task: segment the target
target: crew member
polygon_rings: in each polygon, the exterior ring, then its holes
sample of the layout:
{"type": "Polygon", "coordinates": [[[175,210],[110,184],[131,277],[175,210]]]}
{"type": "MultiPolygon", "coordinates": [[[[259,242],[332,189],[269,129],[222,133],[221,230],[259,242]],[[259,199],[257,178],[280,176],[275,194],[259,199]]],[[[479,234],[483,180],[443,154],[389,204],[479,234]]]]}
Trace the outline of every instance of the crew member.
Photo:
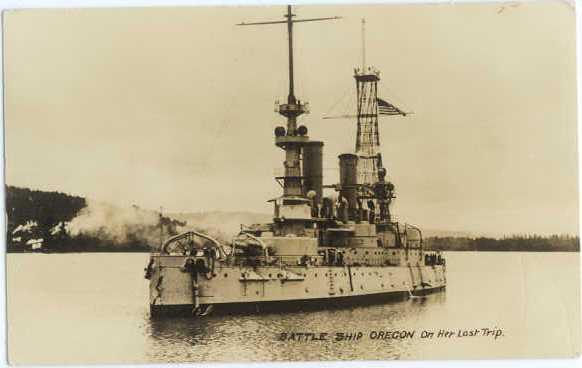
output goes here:
{"type": "Polygon", "coordinates": [[[370,224],[375,223],[375,206],[374,201],[370,199],[370,200],[367,201],[367,205],[369,210],[369,222],[372,223],[370,224]]]}

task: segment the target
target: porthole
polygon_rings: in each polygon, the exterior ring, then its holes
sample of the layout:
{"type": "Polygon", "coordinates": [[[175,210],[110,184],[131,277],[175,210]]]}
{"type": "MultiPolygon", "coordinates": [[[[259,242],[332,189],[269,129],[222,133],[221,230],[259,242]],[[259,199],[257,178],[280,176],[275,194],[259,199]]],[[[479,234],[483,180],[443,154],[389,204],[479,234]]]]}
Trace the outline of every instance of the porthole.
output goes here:
{"type": "Polygon", "coordinates": [[[228,276],[227,272],[226,274],[225,272],[224,277],[227,278],[228,276]]]}
{"type": "Polygon", "coordinates": [[[272,278],[272,274],[268,274],[268,277],[271,278],[272,278]]]}

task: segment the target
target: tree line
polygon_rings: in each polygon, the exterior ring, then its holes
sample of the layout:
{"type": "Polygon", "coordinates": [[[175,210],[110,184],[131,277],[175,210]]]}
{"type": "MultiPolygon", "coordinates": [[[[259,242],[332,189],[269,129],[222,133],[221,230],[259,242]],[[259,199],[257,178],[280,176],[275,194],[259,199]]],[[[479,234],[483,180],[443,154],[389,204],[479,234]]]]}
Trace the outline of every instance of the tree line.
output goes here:
{"type": "Polygon", "coordinates": [[[487,237],[478,237],[474,238],[466,237],[430,237],[424,240],[425,249],[452,251],[524,251],[547,252],[555,251],[568,252],[578,252],[580,247],[578,236],[564,235],[553,235],[549,236],[533,235],[515,235],[498,239],[487,237]]]}

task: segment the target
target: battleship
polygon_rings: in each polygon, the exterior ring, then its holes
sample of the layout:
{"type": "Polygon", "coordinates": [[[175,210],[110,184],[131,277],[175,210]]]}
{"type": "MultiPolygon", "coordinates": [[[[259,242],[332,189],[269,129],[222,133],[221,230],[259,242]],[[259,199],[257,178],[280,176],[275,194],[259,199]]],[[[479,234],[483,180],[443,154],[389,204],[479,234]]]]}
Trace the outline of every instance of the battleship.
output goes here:
{"type": "Polygon", "coordinates": [[[149,281],[149,303],[151,317],[180,314],[201,317],[213,313],[261,312],[312,308],[331,308],[364,303],[380,303],[392,299],[406,299],[444,290],[446,286],[446,262],[441,252],[425,250],[420,227],[396,221],[390,207],[395,197],[395,186],[388,179],[381,155],[378,123],[379,117],[408,114],[393,104],[377,96],[380,74],[376,69],[366,66],[364,45],[362,65],[353,70],[356,86],[357,110],[354,116],[357,126],[355,152],[339,153],[339,183],[323,185],[323,141],[310,139],[306,125],[298,125],[298,117],[309,112],[309,104],[296,98],[294,87],[293,48],[293,28],[295,23],[334,20],[340,17],[295,19],[290,5],[283,20],[243,23],[239,26],[283,24],[287,26],[288,41],[289,85],[287,102],[275,104],[275,111],[286,119],[286,126],[275,127],[274,144],[285,152],[283,171],[274,178],[283,188],[282,196],[269,200],[273,207],[272,223],[241,225],[241,231],[227,245],[206,234],[192,230],[170,237],[162,242],[160,249],[151,253],[145,276],[149,281]]]}

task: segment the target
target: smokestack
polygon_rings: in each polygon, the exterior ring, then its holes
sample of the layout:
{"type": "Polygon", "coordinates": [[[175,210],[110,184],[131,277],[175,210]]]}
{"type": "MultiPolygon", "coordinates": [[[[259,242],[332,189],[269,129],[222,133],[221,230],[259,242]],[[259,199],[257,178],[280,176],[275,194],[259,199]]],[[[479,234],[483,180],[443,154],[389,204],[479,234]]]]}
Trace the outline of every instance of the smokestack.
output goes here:
{"type": "Polygon", "coordinates": [[[350,220],[354,220],[357,209],[357,194],[356,190],[357,180],[357,167],[358,155],[347,153],[338,156],[340,169],[340,190],[341,196],[345,198],[348,202],[348,211],[350,220]]]}
{"type": "Polygon", "coordinates": [[[309,141],[303,147],[303,165],[304,187],[304,194],[312,190],[316,192],[315,202],[317,205],[321,205],[322,195],[322,187],[323,183],[322,166],[323,142],[319,141],[309,141]]]}

